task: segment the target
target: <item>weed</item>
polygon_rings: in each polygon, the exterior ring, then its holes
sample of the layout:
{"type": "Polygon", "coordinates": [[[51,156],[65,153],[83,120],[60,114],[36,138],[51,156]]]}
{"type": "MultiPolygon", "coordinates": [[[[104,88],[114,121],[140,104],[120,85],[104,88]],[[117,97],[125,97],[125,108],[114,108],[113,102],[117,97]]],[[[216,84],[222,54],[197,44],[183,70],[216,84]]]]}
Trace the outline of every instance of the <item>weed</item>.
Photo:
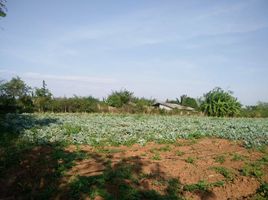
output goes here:
{"type": "Polygon", "coordinates": [[[181,156],[185,154],[185,152],[181,151],[177,151],[176,154],[177,156],[181,156]]]}
{"type": "Polygon", "coordinates": [[[161,157],[159,153],[155,153],[152,158],[154,160],[161,160],[161,157]]]}
{"type": "Polygon", "coordinates": [[[258,190],[257,189],[257,193],[261,195],[263,197],[268,198],[268,183],[262,183],[258,190]]]}
{"type": "Polygon", "coordinates": [[[189,157],[184,161],[191,164],[194,164],[196,160],[196,158],[190,157],[189,157]]]}
{"type": "Polygon", "coordinates": [[[186,191],[191,191],[189,192],[196,191],[209,191],[210,188],[215,187],[220,187],[224,185],[224,182],[220,181],[212,183],[209,183],[203,180],[200,181],[198,182],[199,183],[186,185],[182,188],[186,191]]]}
{"type": "Polygon", "coordinates": [[[210,169],[212,169],[224,176],[227,180],[232,181],[234,178],[234,174],[231,170],[224,167],[213,167],[210,169]]]}
{"type": "Polygon", "coordinates": [[[189,136],[186,138],[193,139],[199,139],[205,136],[201,133],[199,132],[194,132],[187,135],[189,136]]]}
{"type": "Polygon", "coordinates": [[[226,159],[224,155],[219,155],[215,157],[215,161],[222,164],[223,163],[224,163],[226,159]]]}
{"type": "Polygon", "coordinates": [[[79,133],[82,129],[81,126],[74,125],[67,123],[63,125],[62,124],[62,128],[68,136],[72,136],[71,135],[79,133]]]}
{"type": "Polygon", "coordinates": [[[231,160],[234,161],[243,161],[247,158],[246,157],[240,154],[234,153],[231,160]]]}
{"type": "Polygon", "coordinates": [[[151,153],[155,153],[159,151],[162,152],[166,152],[171,150],[171,147],[168,145],[158,148],[154,148],[150,150],[151,153]]]}
{"type": "Polygon", "coordinates": [[[267,164],[268,162],[268,154],[264,155],[259,161],[260,162],[262,162],[262,164],[267,164]]]}
{"type": "Polygon", "coordinates": [[[256,163],[248,163],[245,165],[244,166],[241,170],[242,175],[247,176],[253,176],[259,178],[261,178],[263,175],[263,169],[262,165],[258,162],[254,162],[256,163]]]}
{"type": "Polygon", "coordinates": [[[162,147],[161,146],[158,150],[162,152],[166,152],[171,150],[171,147],[169,145],[165,145],[167,146],[162,147]]]}

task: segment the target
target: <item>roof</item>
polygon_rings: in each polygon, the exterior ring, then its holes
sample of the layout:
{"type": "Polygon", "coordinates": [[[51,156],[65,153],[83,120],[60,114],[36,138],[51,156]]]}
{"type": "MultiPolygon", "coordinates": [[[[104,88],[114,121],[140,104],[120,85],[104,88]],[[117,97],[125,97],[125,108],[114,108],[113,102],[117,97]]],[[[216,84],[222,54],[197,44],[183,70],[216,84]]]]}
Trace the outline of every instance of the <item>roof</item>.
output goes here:
{"type": "Polygon", "coordinates": [[[173,109],[185,110],[194,111],[194,108],[180,105],[179,104],[171,103],[161,102],[157,102],[153,104],[153,106],[157,106],[162,105],[170,108],[173,109]]]}

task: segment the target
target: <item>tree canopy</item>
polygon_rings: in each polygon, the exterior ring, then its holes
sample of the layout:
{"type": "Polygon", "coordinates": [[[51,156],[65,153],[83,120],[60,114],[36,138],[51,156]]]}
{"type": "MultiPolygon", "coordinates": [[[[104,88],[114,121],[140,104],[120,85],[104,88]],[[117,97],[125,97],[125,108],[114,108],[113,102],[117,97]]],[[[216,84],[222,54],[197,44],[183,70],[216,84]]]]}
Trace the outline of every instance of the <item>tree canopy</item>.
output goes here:
{"type": "Polygon", "coordinates": [[[107,98],[106,103],[107,101],[108,105],[119,108],[120,107],[124,106],[123,105],[128,103],[134,98],[133,94],[134,93],[127,90],[121,90],[119,91],[115,91],[110,94],[107,98]]]}
{"type": "Polygon", "coordinates": [[[189,97],[186,95],[182,95],[180,98],[180,103],[181,105],[191,107],[195,109],[196,110],[200,109],[199,108],[198,104],[197,103],[196,99],[192,98],[193,97],[189,97]]]}

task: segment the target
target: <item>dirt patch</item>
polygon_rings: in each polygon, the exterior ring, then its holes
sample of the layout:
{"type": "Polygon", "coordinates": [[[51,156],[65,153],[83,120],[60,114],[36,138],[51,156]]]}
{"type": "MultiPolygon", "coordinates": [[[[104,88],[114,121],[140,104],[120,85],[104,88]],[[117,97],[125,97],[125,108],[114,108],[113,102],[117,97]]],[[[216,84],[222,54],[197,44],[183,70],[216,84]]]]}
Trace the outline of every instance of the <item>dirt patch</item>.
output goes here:
{"type": "MultiPolygon", "coordinates": [[[[161,193],[165,193],[166,185],[160,179],[168,180],[174,178],[179,180],[182,185],[196,184],[200,181],[204,181],[208,183],[224,182],[224,186],[209,188],[210,194],[208,199],[237,199],[246,197],[254,194],[259,186],[258,180],[253,177],[245,177],[240,174],[240,169],[243,167],[245,162],[253,162],[262,157],[262,153],[255,151],[250,152],[239,144],[222,139],[202,139],[192,142],[188,140],[179,140],[174,144],[161,144],[149,143],[144,146],[134,145],[130,147],[123,146],[119,147],[105,147],[108,153],[101,153],[103,160],[108,159],[114,167],[121,159],[139,157],[140,173],[146,175],[139,183],[139,187],[149,190],[155,190],[161,193]],[[220,173],[214,171],[213,168],[219,166],[232,171],[234,177],[233,180],[228,180],[220,173]],[[241,160],[234,160],[234,156],[241,158],[241,160]],[[217,157],[222,158],[221,162],[217,161],[217,157]]],[[[105,169],[106,165],[91,158],[77,163],[67,174],[71,176],[89,176],[99,174],[105,169]]],[[[192,192],[185,192],[183,196],[194,199],[204,199],[204,195],[197,191],[192,192]]],[[[84,146],[80,149],[87,151],[93,155],[96,150],[84,146]]]]}
{"type": "Polygon", "coordinates": [[[53,186],[52,199],[74,199],[78,198],[91,199],[103,199],[113,197],[119,199],[126,199],[131,198],[126,195],[133,195],[138,199],[171,199],[174,194],[190,199],[248,199],[255,194],[260,185],[260,181],[267,181],[268,177],[267,164],[262,166],[263,173],[262,177],[257,177],[253,175],[246,175],[242,173],[242,169],[246,164],[253,163],[262,158],[265,154],[258,151],[250,150],[246,149],[237,143],[222,139],[210,138],[196,140],[179,140],[175,143],[171,144],[163,144],[149,143],[145,146],[135,145],[131,146],[107,147],[92,147],[85,145],[76,146],[72,145],[61,149],[55,149],[52,147],[37,147],[28,152],[22,158],[19,166],[11,167],[8,173],[8,180],[0,178],[1,184],[5,186],[1,188],[1,192],[0,198],[14,198],[26,199],[31,196],[38,197],[37,193],[41,193],[50,186],[53,186]],[[28,196],[24,196],[26,190],[31,190],[28,196]],[[54,178],[47,178],[53,174],[54,178]],[[17,182],[24,186],[17,186],[17,182]]]}

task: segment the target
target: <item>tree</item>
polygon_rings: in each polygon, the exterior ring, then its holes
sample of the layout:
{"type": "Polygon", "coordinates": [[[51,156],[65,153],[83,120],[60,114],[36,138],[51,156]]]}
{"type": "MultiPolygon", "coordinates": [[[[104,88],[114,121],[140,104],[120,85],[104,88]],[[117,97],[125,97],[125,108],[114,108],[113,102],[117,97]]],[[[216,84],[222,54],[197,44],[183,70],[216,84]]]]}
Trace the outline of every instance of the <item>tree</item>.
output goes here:
{"type": "Polygon", "coordinates": [[[4,108],[1,108],[7,112],[12,112],[16,111],[23,112],[28,112],[32,111],[33,107],[32,99],[30,94],[31,92],[31,88],[19,77],[14,77],[9,81],[4,83],[3,80],[0,86],[0,105],[4,108]]]}
{"type": "Polygon", "coordinates": [[[268,117],[268,102],[258,102],[257,105],[251,106],[247,106],[244,108],[242,110],[241,116],[244,117],[268,117]]]}
{"type": "Polygon", "coordinates": [[[182,95],[180,98],[180,103],[181,105],[191,107],[195,109],[196,110],[200,109],[199,108],[198,104],[197,103],[196,99],[189,97],[186,95],[182,95]]]}
{"type": "Polygon", "coordinates": [[[45,87],[47,86],[44,80],[43,79],[42,87],[40,88],[36,88],[35,91],[34,103],[38,109],[40,111],[38,112],[43,111],[43,112],[48,110],[49,108],[50,102],[52,98],[52,93],[45,87]]]}
{"type": "Polygon", "coordinates": [[[8,82],[6,82],[3,86],[3,88],[5,95],[11,98],[18,99],[23,98],[21,97],[29,95],[30,89],[31,89],[21,78],[17,76],[18,77],[13,78],[8,82]]]}
{"type": "Polygon", "coordinates": [[[6,15],[6,13],[7,9],[5,5],[6,1],[4,0],[0,0],[0,17],[5,17],[6,15]]]}
{"type": "Polygon", "coordinates": [[[232,96],[234,94],[230,91],[225,91],[222,89],[218,87],[217,87],[205,94],[204,95],[204,99],[201,104],[201,110],[206,114],[209,116],[225,117],[226,116],[231,117],[235,116],[239,114],[241,109],[241,105],[236,98],[232,96]]]}
{"type": "Polygon", "coordinates": [[[133,92],[131,92],[127,90],[121,90],[119,91],[115,91],[113,92],[108,96],[106,101],[108,105],[119,108],[120,106],[121,108],[124,104],[128,104],[133,98],[133,92]]]}

